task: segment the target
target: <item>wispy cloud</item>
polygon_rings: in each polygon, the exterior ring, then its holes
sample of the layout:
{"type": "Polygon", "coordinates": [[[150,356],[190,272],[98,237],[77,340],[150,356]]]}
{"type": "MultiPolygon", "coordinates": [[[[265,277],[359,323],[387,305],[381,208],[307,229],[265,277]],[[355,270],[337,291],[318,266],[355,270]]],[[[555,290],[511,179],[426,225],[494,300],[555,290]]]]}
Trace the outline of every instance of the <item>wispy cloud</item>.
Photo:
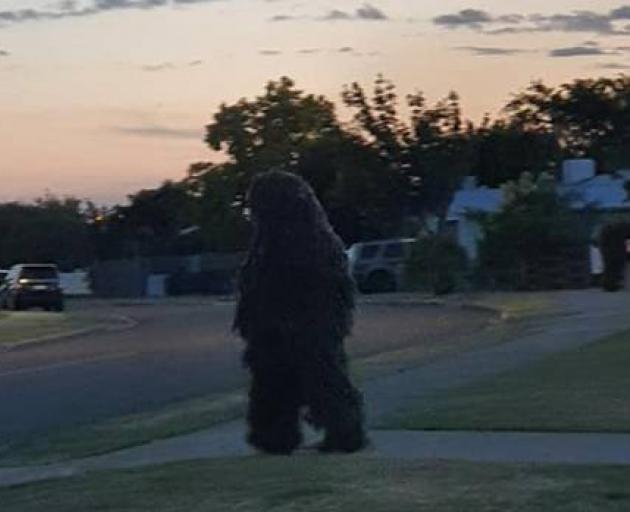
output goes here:
{"type": "Polygon", "coordinates": [[[154,64],[148,64],[141,66],[141,70],[149,72],[156,72],[172,70],[178,69],[182,69],[188,67],[195,67],[199,66],[203,64],[202,60],[197,59],[184,63],[177,63],[168,61],[154,64]]]}
{"type": "Polygon", "coordinates": [[[467,27],[477,29],[488,23],[490,23],[494,21],[492,16],[485,11],[474,9],[464,9],[457,13],[438,16],[433,19],[433,22],[437,25],[449,28],[467,27]]]}
{"type": "Polygon", "coordinates": [[[362,6],[353,12],[349,12],[336,9],[330,11],[322,17],[317,18],[322,21],[385,21],[389,20],[389,16],[382,10],[370,4],[367,3],[362,6]]]}
{"type": "Polygon", "coordinates": [[[289,14],[278,14],[271,17],[268,21],[275,22],[282,22],[302,20],[319,21],[386,21],[390,19],[388,15],[382,10],[373,5],[365,2],[362,6],[352,11],[343,10],[335,8],[320,16],[297,16],[289,14]]]}
{"type": "Polygon", "coordinates": [[[611,11],[610,14],[611,19],[620,20],[630,20],[630,5],[627,5],[620,7],[611,11]]]}
{"type": "Polygon", "coordinates": [[[504,34],[534,32],[581,32],[611,35],[630,35],[630,28],[626,26],[620,26],[620,22],[630,19],[630,4],[607,12],[599,12],[584,10],[580,10],[549,15],[537,14],[518,14],[496,15],[483,10],[473,9],[465,9],[455,13],[441,15],[433,18],[433,23],[440,27],[452,29],[468,28],[488,34],[504,34]]]}
{"type": "Polygon", "coordinates": [[[600,69],[615,70],[623,71],[630,70],[630,64],[618,63],[601,63],[603,64],[598,64],[596,67],[600,69]]]}
{"type": "Polygon", "coordinates": [[[291,21],[297,19],[297,17],[291,15],[287,15],[279,14],[281,15],[276,15],[270,18],[269,21],[276,22],[291,21]]]}
{"type": "Polygon", "coordinates": [[[64,0],[54,5],[39,9],[28,8],[0,11],[0,27],[9,25],[36,21],[53,20],[91,16],[107,12],[126,10],[148,10],[162,7],[214,2],[219,0],[92,0],[87,4],[81,4],[72,0],[64,0]]]}
{"type": "Polygon", "coordinates": [[[110,127],[110,130],[121,134],[142,137],[180,139],[201,139],[203,135],[200,130],[196,129],[174,128],[150,124],[149,125],[129,126],[116,126],[110,127]]]}
{"type": "Polygon", "coordinates": [[[144,71],[155,72],[168,70],[176,68],[174,64],[170,62],[164,62],[164,63],[144,65],[140,68],[144,71]]]}
{"type": "Polygon", "coordinates": [[[516,49],[512,48],[492,47],[468,46],[461,46],[454,49],[468,52],[473,55],[478,56],[509,56],[519,54],[528,53],[532,52],[530,50],[516,49]]]}
{"type": "Polygon", "coordinates": [[[334,9],[330,11],[324,16],[320,20],[327,21],[344,20],[348,20],[352,19],[352,15],[344,11],[334,9]]]}
{"type": "Polygon", "coordinates": [[[355,17],[356,19],[365,20],[376,20],[378,21],[383,20],[387,20],[388,16],[384,12],[377,8],[369,4],[365,4],[356,10],[355,17]]]}
{"type": "Polygon", "coordinates": [[[609,55],[612,53],[597,46],[586,45],[584,46],[577,46],[560,48],[554,49],[549,52],[549,56],[554,57],[577,57],[592,56],[609,55]]]}

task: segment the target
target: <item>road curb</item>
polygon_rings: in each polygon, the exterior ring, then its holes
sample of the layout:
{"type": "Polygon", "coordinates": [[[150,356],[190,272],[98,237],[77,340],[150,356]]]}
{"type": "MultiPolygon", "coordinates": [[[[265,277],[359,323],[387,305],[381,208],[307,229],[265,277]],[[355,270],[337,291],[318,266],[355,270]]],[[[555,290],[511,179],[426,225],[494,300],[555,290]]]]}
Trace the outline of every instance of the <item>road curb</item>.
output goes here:
{"type": "Polygon", "coordinates": [[[131,329],[137,326],[138,322],[133,318],[117,314],[108,315],[108,321],[114,319],[122,325],[116,325],[105,321],[94,326],[69,330],[33,338],[30,338],[16,342],[4,344],[0,346],[0,353],[4,353],[14,351],[41,344],[54,342],[103,331],[110,332],[116,332],[131,329]]]}

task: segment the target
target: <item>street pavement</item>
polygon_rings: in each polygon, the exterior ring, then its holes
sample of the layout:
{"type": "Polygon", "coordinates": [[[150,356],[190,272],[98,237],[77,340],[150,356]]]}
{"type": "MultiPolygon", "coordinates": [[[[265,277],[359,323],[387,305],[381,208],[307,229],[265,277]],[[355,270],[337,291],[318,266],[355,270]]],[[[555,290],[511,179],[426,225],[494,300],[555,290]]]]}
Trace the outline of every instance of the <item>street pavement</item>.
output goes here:
{"type": "MultiPolygon", "coordinates": [[[[240,361],[242,344],[230,331],[234,305],[201,299],[189,299],[185,301],[91,303],[81,302],[70,306],[75,308],[98,307],[110,314],[125,315],[138,324],[132,329],[93,333],[60,340],[56,342],[26,346],[0,354],[0,443],[85,423],[96,422],[112,417],[149,410],[180,400],[240,389],[246,384],[246,376],[240,361]]],[[[489,313],[433,306],[409,305],[404,307],[366,303],[359,306],[354,337],[347,342],[353,357],[362,357],[412,346],[424,339],[447,339],[479,330],[488,322],[489,313]]]]}

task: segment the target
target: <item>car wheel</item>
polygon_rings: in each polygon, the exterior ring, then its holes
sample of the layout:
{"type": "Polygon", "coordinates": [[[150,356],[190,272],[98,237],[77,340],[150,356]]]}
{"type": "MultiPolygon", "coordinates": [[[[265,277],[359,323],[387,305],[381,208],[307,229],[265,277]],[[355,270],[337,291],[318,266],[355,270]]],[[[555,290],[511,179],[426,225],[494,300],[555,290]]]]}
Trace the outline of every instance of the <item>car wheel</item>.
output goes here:
{"type": "Polygon", "coordinates": [[[368,276],[363,287],[366,293],[378,293],[393,292],[397,290],[395,278],[389,273],[385,271],[376,271],[368,276]]]}

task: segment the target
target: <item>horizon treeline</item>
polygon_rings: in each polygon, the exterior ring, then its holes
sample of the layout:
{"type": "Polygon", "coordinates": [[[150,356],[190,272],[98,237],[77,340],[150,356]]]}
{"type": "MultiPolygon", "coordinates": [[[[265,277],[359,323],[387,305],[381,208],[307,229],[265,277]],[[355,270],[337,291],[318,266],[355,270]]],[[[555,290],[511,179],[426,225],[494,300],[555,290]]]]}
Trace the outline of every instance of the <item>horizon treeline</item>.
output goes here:
{"type": "Polygon", "coordinates": [[[360,240],[415,235],[429,217],[443,220],[453,194],[465,176],[474,176],[479,184],[494,187],[518,178],[525,171],[534,176],[557,169],[564,158],[586,157],[595,159],[602,173],[630,166],[630,76],[578,79],[552,87],[538,80],[514,95],[495,119],[488,116],[476,124],[464,117],[458,94],[453,92],[431,105],[420,91],[401,96],[391,81],[379,75],[368,89],[358,83],[347,84],[341,92],[341,101],[353,116],[349,122],[341,122],[331,99],[301,91],[288,76],[267,83],[261,96],[221,105],[205,128],[205,142],[211,149],[224,153],[228,159],[220,163],[208,161],[192,163],[179,181],[168,180],[156,188],[137,191],[128,196],[128,204],[104,208],[72,197],[62,199],[49,195],[30,204],[12,202],[0,204],[0,268],[17,262],[54,261],[66,269],[88,265],[96,259],[238,251],[246,247],[250,225],[243,214],[248,186],[255,175],[275,168],[299,174],[310,183],[328,213],[331,223],[347,245],[360,240]]]}

